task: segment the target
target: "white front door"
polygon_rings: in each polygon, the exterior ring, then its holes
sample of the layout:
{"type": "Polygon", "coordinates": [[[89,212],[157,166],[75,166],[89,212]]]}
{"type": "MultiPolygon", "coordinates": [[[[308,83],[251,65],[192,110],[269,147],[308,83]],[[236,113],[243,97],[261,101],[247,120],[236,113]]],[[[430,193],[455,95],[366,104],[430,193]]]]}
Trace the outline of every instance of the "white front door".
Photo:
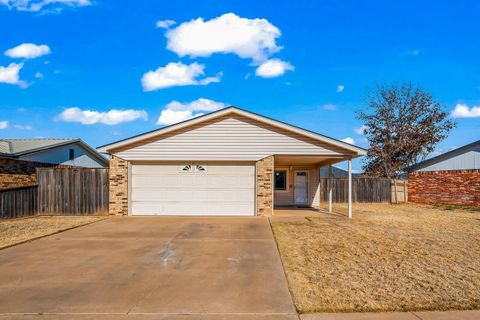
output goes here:
{"type": "Polygon", "coordinates": [[[308,171],[295,171],[295,182],[294,197],[294,201],[295,205],[305,206],[308,205],[308,171]]]}

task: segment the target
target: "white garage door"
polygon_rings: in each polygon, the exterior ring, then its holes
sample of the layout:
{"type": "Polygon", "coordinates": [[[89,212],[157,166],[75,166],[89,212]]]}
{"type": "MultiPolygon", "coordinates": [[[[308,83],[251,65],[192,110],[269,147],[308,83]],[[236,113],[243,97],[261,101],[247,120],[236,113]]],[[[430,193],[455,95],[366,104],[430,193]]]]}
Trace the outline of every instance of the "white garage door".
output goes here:
{"type": "Polygon", "coordinates": [[[223,165],[203,163],[195,164],[181,163],[183,164],[153,165],[134,164],[131,168],[132,177],[131,182],[130,211],[132,215],[254,215],[255,165],[223,165]]]}

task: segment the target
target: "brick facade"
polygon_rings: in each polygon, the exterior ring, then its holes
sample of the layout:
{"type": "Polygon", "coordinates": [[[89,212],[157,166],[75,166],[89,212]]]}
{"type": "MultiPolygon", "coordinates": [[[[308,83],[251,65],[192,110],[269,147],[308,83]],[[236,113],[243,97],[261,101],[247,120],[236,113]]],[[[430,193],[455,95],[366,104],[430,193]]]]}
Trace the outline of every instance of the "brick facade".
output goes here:
{"type": "Polygon", "coordinates": [[[420,172],[413,172],[409,173],[409,189],[408,200],[411,202],[425,204],[436,204],[459,205],[473,206],[480,207],[480,170],[460,170],[442,171],[420,172]]]}
{"type": "Polygon", "coordinates": [[[115,156],[111,156],[109,163],[109,213],[117,215],[128,215],[128,161],[115,156]]]}
{"type": "Polygon", "coordinates": [[[4,157],[0,157],[0,190],[5,189],[27,186],[31,186],[36,185],[36,168],[44,167],[67,168],[72,167],[67,165],[52,164],[18,160],[19,159],[4,157]]]}
{"type": "Polygon", "coordinates": [[[273,214],[273,187],[274,183],[273,179],[274,165],[274,156],[270,156],[256,162],[256,206],[257,204],[256,213],[259,216],[269,216],[273,214]]]}

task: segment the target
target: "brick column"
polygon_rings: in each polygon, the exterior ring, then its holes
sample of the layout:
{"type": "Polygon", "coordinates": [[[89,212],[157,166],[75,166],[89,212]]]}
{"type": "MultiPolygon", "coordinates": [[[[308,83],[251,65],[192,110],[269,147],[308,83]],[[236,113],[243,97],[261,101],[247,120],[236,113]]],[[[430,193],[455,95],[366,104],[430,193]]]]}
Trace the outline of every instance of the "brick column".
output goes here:
{"type": "Polygon", "coordinates": [[[111,156],[109,163],[109,213],[117,215],[128,215],[128,161],[122,159],[115,156],[111,156]]]}
{"type": "Polygon", "coordinates": [[[274,157],[270,156],[256,162],[256,207],[256,215],[261,216],[268,216],[273,214],[273,187],[274,157]]]}

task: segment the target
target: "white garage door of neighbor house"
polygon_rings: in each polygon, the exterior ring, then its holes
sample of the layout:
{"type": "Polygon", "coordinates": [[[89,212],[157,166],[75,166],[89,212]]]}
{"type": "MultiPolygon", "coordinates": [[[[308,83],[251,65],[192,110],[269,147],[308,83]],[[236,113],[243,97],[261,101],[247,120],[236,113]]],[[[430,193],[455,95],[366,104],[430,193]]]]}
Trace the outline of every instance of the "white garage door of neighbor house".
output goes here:
{"type": "Polygon", "coordinates": [[[136,164],[132,165],[131,170],[132,177],[131,182],[130,211],[131,215],[232,215],[253,216],[255,205],[255,165],[223,165],[203,163],[188,163],[158,165],[136,164]]]}

